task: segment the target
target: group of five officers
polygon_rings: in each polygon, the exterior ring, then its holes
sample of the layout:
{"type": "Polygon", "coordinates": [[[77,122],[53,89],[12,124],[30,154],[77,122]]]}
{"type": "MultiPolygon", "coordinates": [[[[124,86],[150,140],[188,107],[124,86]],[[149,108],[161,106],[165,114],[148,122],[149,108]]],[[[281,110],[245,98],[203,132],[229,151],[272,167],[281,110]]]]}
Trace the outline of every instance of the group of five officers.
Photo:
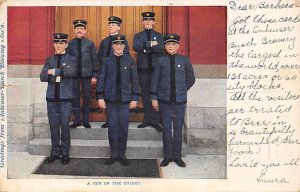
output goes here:
{"type": "Polygon", "coordinates": [[[40,80],[48,83],[46,95],[48,116],[50,128],[52,146],[50,156],[43,162],[47,164],[61,158],[62,164],[67,164],[71,161],[69,156],[70,142],[70,127],[75,128],[82,125],[86,128],[91,128],[89,121],[89,108],[91,97],[91,84],[96,84],[96,98],[101,109],[106,109],[107,117],[107,122],[103,124],[101,128],[108,128],[110,151],[110,157],[105,164],[110,165],[119,160],[122,166],[128,166],[129,162],[126,158],[126,150],[129,120],[129,110],[137,107],[138,102],[142,96],[144,111],[144,118],[138,129],[150,126],[163,133],[163,144],[164,158],[160,165],[164,167],[173,161],[180,167],[185,167],[186,163],[182,159],[182,134],[187,98],[187,91],[191,88],[195,81],[193,69],[189,59],[177,53],[179,46],[180,36],[176,34],[169,34],[164,37],[153,29],[155,12],[143,12],[142,17],[145,30],[135,35],[133,42],[133,48],[137,53],[137,66],[129,53],[129,47],[125,36],[118,34],[122,21],[119,17],[114,16],[108,17],[109,36],[102,40],[97,53],[94,43],[85,37],[87,24],[85,20],[75,20],[73,24],[76,37],[67,43],[68,35],[63,33],[54,33],[54,40],[55,55],[47,59],[40,75],[40,80]],[[72,111],[74,115],[73,124],[69,125],[69,119],[72,111]],[[83,98],[83,108],[81,116],[80,94],[83,98]],[[162,55],[165,47],[166,54],[162,55]]]}

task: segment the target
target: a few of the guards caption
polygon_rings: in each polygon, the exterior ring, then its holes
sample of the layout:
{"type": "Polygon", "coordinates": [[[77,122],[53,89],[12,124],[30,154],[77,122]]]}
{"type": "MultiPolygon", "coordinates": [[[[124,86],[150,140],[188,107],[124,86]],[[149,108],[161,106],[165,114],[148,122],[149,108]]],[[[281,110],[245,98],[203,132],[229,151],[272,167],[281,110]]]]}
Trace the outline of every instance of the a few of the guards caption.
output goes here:
{"type": "MultiPolygon", "coordinates": [[[[244,189],[250,186],[256,187],[253,183],[265,186],[274,185],[278,186],[295,184],[299,174],[298,170],[300,162],[299,149],[300,140],[299,131],[300,118],[295,118],[300,112],[299,96],[300,90],[300,81],[299,74],[300,66],[299,33],[300,17],[299,10],[293,2],[285,0],[270,1],[239,1],[228,1],[227,46],[228,59],[227,70],[227,157],[228,170],[227,181],[233,182],[237,180],[250,179],[249,186],[240,186],[244,189]],[[250,177],[240,177],[241,173],[250,177]]],[[[7,166],[5,165],[6,137],[7,133],[5,116],[7,111],[5,107],[6,88],[5,83],[5,69],[6,49],[5,44],[6,36],[4,23],[0,23],[0,83],[0,169],[7,166]]],[[[115,187],[130,186],[133,190],[144,184],[138,180],[129,181],[88,179],[84,184],[89,187],[98,187],[111,186],[115,187]]]]}

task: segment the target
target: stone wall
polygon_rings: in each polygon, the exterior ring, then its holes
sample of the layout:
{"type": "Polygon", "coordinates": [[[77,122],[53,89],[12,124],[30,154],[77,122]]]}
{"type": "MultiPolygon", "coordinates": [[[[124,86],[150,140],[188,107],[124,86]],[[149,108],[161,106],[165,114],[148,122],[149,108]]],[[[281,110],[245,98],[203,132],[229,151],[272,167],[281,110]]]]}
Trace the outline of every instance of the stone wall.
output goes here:
{"type": "Polygon", "coordinates": [[[27,151],[28,141],[33,138],[33,123],[34,115],[33,117],[34,97],[34,87],[32,84],[32,78],[8,78],[8,83],[9,85],[7,91],[8,115],[8,135],[9,151],[27,151]]]}
{"type": "Polygon", "coordinates": [[[186,137],[186,141],[189,147],[189,153],[196,154],[226,154],[226,79],[197,79],[196,83],[189,92],[188,97],[188,101],[186,115],[186,129],[185,133],[186,137]]]}

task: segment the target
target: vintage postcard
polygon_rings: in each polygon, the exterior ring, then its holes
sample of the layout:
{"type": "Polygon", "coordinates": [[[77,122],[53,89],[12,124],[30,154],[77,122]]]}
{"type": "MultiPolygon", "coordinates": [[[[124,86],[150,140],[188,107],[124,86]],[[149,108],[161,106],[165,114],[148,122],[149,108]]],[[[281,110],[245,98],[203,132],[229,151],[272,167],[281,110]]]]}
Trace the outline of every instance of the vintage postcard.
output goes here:
{"type": "Polygon", "coordinates": [[[116,191],[120,192],[183,191],[300,191],[300,185],[300,128],[300,98],[300,55],[300,3],[294,0],[250,1],[198,1],[194,0],[182,1],[43,1],[29,1],[7,0],[0,2],[0,83],[0,191],[116,191]]]}

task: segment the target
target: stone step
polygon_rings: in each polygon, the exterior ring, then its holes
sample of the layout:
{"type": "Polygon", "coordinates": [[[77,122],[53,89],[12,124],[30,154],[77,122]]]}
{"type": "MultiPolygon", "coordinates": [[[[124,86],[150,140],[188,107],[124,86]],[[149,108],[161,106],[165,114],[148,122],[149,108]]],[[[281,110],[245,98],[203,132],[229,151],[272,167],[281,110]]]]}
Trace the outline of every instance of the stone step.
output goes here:
{"type": "MultiPolygon", "coordinates": [[[[94,106],[93,103],[90,107],[90,120],[95,122],[104,121],[106,120],[106,114],[101,111],[96,102],[94,106]]],[[[47,104],[45,103],[35,103],[33,109],[33,114],[34,118],[42,118],[47,120],[47,121],[44,122],[48,122],[48,121],[47,118],[47,104]]],[[[143,120],[144,115],[143,111],[143,107],[142,102],[139,102],[138,107],[139,108],[134,109],[130,109],[129,118],[130,121],[135,122],[139,122],[143,120]]],[[[73,116],[70,118],[73,119],[73,116]]]]}
{"type": "MultiPolygon", "coordinates": [[[[106,128],[101,128],[102,123],[104,122],[92,122],[91,124],[92,128],[85,128],[82,126],[80,126],[74,129],[71,129],[71,138],[74,139],[95,140],[107,140],[108,138],[108,129],[106,128]]],[[[129,123],[128,140],[145,140],[150,141],[148,140],[157,141],[162,141],[162,132],[157,132],[154,128],[150,127],[142,128],[137,128],[137,127],[139,123],[135,123],[131,122],[129,123]]],[[[50,138],[50,130],[49,125],[45,126],[35,126],[34,128],[35,138],[50,138]]]]}
{"type": "MultiPolygon", "coordinates": [[[[71,142],[70,156],[79,157],[93,157],[108,158],[110,155],[109,143],[108,140],[92,140],[72,139],[71,142]]],[[[163,158],[163,145],[162,141],[136,141],[128,140],[127,145],[127,150],[126,154],[127,158],[132,159],[144,159],[163,158]]],[[[30,140],[28,146],[28,150],[30,154],[35,155],[40,155],[49,156],[51,147],[51,142],[49,138],[35,138],[30,140]]]]}
{"type": "MultiPolygon", "coordinates": [[[[107,140],[108,138],[108,129],[106,128],[101,128],[102,123],[104,122],[98,123],[93,122],[92,124],[91,122],[92,128],[88,129],[81,126],[77,128],[73,129],[71,129],[71,138],[78,139],[102,140],[107,140]]],[[[154,128],[150,127],[142,128],[137,128],[137,127],[139,123],[130,123],[129,125],[128,136],[128,140],[147,140],[158,141],[162,141],[162,134],[161,132],[157,132],[154,128]]]]}

